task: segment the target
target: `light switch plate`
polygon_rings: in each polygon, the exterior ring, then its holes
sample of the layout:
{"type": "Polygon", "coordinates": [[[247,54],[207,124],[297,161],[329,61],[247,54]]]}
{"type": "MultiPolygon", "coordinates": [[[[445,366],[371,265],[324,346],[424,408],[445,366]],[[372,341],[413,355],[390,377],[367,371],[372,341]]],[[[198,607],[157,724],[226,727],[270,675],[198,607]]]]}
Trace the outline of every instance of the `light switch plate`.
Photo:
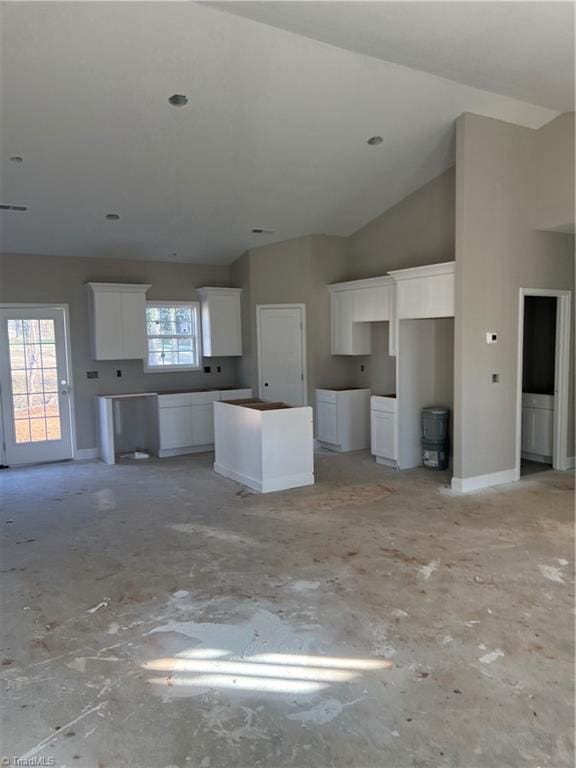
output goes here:
{"type": "Polygon", "coordinates": [[[486,343],[489,344],[496,344],[498,341],[498,334],[495,332],[487,332],[486,335],[486,343]]]}

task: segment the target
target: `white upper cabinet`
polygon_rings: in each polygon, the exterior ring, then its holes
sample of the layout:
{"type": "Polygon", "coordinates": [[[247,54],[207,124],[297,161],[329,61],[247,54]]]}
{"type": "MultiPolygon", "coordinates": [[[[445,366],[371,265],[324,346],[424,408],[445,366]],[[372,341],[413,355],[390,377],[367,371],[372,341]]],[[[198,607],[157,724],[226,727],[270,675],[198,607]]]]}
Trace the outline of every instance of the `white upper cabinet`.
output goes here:
{"type": "Polygon", "coordinates": [[[370,332],[370,326],[366,323],[360,323],[354,322],[355,294],[353,290],[331,290],[331,327],[332,355],[363,355],[370,354],[371,349],[370,332]]]}
{"type": "Polygon", "coordinates": [[[203,357],[213,357],[240,356],[242,352],[241,307],[241,295],[242,289],[236,288],[203,287],[198,289],[198,293],[201,299],[202,315],[202,325],[203,357]]]}
{"type": "Polygon", "coordinates": [[[394,294],[394,281],[386,276],[376,278],[329,285],[331,296],[332,336],[332,354],[351,355],[365,355],[371,353],[371,332],[368,323],[389,320],[393,317],[394,294]]]}
{"type": "Polygon", "coordinates": [[[455,261],[427,266],[393,271],[389,273],[396,283],[396,303],[398,319],[407,319],[445,317],[455,316],[455,261]]]}
{"type": "Polygon", "coordinates": [[[90,293],[90,310],[93,360],[113,360],[146,359],[146,293],[150,286],[138,284],[87,283],[90,293]]]}
{"type": "Polygon", "coordinates": [[[355,295],[353,318],[353,322],[370,322],[389,321],[392,316],[394,283],[391,278],[384,277],[367,280],[356,281],[356,286],[353,290],[355,295]]]}

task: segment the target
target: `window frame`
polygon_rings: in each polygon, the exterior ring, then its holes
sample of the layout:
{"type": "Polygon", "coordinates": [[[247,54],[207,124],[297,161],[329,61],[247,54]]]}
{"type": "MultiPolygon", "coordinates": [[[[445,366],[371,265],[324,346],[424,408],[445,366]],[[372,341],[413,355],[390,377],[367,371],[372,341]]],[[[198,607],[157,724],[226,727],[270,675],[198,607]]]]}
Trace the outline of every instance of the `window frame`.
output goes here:
{"type": "Polygon", "coordinates": [[[194,334],[184,335],[148,335],[147,312],[145,316],[146,358],[143,360],[145,373],[153,373],[198,371],[202,370],[202,343],[201,320],[201,306],[199,301],[168,301],[157,300],[146,302],[146,311],[148,308],[177,307],[190,307],[195,318],[197,358],[198,365],[178,365],[154,366],[149,364],[149,356],[148,341],[152,338],[185,338],[189,337],[194,338],[194,334]]]}

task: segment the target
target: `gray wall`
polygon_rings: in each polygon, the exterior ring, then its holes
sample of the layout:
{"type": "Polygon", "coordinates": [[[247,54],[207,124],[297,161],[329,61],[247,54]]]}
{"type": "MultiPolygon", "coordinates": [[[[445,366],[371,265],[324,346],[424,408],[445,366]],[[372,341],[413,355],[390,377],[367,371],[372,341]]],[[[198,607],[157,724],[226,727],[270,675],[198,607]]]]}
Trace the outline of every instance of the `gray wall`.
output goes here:
{"type": "Polygon", "coordinates": [[[390,270],[454,260],[455,170],[451,168],[416,191],[353,234],[349,239],[349,259],[347,279],[358,279],[383,275],[390,270]]]}
{"type": "MultiPolygon", "coordinates": [[[[419,266],[454,260],[454,252],[455,169],[451,168],[414,192],[354,233],[349,239],[349,249],[347,279],[351,280],[384,275],[390,270],[419,266]]],[[[388,355],[388,323],[374,323],[371,330],[371,355],[355,358],[352,364],[354,385],[371,388],[376,395],[396,392],[396,358],[388,355]]]]}
{"type": "Polygon", "coordinates": [[[90,353],[88,294],[83,284],[90,281],[140,283],[152,284],[147,296],[151,299],[180,300],[197,300],[195,288],[204,285],[229,286],[232,281],[231,267],[203,266],[145,261],[16,255],[1,255],[0,260],[0,302],[63,303],[69,305],[75,412],[78,448],[90,449],[97,446],[94,394],[153,391],[195,386],[223,386],[235,383],[235,362],[233,358],[205,359],[203,363],[212,367],[210,375],[202,372],[145,374],[142,361],[92,361],[90,353]],[[87,370],[98,370],[99,379],[86,379],[87,370]],[[116,369],[122,370],[122,378],[116,378],[116,369]],[[218,364],[223,368],[221,373],[215,373],[218,364]]]}
{"type": "Polygon", "coordinates": [[[314,403],[314,388],[323,385],[343,385],[352,382],[352,362],[349,358],[330,355],[330,305],[327,285],[344,279],[347,266],[347,242],[345,238],[312,235],[254,249],[239,258],[232,267],[235,284],[243,288],[243,330],[245,355],[239,370],[242,384],[257,389],[258,381],[256,342],[256,306],[262,304],[277,304],[298,303],[306,305],[306,323],[308,402],[314,403]]]}
{"type": "MultiPolygon", "coordinates": [[[[519,288],[574,289],[574,237],[569,235],[537,231],[534,227],[542,221],[536,214],[532,195],[546,155],[545,133],[552,141],[557,133],[544,128],[545,134],[515,125],[467,113],[457,120],[456,236],[455,416],[454,441],[454,469],[456,477],[463,478],[514,469],[516,456],[516,408],[519,288]],[[485,342],[485,331],[498,331],[499,344],[489,346],[485,342]],[[490,379],[493,372],[500,373],[500,382],[494,385],[490,379]]],[[[569,455],[574,456],[573,403],[574,362],[572,358],[571,377],[569,455]]],[[[564,170],[574,169],[573,143],[571,139],[562,149],[564,170]]],[[[555,205],[564,217],[566,206],[559,202],[555,205]]]]}

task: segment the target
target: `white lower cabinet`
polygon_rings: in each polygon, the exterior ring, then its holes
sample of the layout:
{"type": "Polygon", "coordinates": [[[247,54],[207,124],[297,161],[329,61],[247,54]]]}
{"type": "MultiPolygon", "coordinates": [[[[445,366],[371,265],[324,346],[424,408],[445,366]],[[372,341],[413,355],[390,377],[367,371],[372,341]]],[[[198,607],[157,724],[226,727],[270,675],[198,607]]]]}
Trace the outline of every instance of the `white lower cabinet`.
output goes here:
{"type": "Polygon", "coordinates": [[[158,439],[157,456],[164,457],[212,450],[214,443],[214,402],[222,400],[233,400],[252,397],[252,389],[241,389],[175,393],[174,394],[158,395],[158,439]]]}
{"type": "Polygon", "coordinates": [[[316,439],[323,447],[340,452],[352,451],[365,449],[369,447],[370,398],[371,389],[357,388],[336,387],[336,388],[316,390],[316,439]]]}
{"type": "Polygon", "coordinates": [[[280,403],[253,402],[249,404],[218,402],[214,405],[216,437],[214,469],[216,473],[233,480],[261,493],[265,493],[314,484],[313,435],[313,416],[311,407],[293,407],[280,403]]]}
{"type": "Polygon", "coordinates": [[[552,463],[553,456],[554,397],[550,395],[543,395],[527,393],[523,393],[521,454],[525,458],[546,463],[552,463]]]}
{"type": "Polygon", "coordinates": [[[397,401],[395,397],[371,396],[371,452],[376,458],[376,462],[395,467],[397,466],[397,401]]]}
{"type": "Polygon", "coordinates": [[[181,448],[192,445],[192,421],[190,415],[191,406],[184,405],[182,406],[168,407],[159,409],[159,444],[160,450],[159,455],[163,454],[160,452],[181,448]]]}

